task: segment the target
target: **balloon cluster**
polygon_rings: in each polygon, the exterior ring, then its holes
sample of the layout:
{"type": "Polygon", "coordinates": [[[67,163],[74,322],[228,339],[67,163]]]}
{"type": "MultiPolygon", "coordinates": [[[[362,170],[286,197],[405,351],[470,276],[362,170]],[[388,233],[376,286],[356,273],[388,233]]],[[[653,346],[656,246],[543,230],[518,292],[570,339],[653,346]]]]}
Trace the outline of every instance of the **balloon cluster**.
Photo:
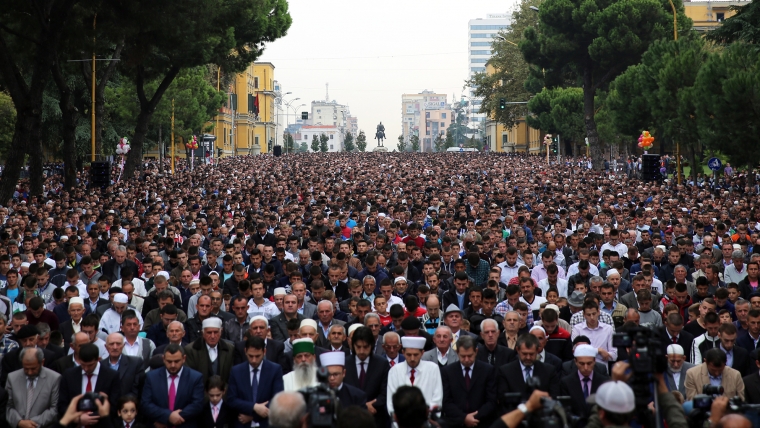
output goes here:
{"type": "Polygon", "coordinates": [[[191,140],[188,140],[187,144],[186,142],[186,148],[193,150],[198,149],[198,143],[197,136],[193,136],[191,140]]]}
{"type": "Polygon", "coordinates": [[[543,141],[543,144],[547,145],[547,146],[552,144],[552,134],[546,134],[543,141]]]}
{"type": "Polygon", "coordinates": [[[638,139],[638,147],[639,147],[645,150],[650,150],[653,145],[654,139],[655,139],[649,132],[649,131],[644,130],[638,139]]]}
{"type": "Polygon", "coordinates": [[[116,148],[116,154],[123,155],[127,154],[131,149],[128,139],[126,137],[120,138],[116,148]]]}

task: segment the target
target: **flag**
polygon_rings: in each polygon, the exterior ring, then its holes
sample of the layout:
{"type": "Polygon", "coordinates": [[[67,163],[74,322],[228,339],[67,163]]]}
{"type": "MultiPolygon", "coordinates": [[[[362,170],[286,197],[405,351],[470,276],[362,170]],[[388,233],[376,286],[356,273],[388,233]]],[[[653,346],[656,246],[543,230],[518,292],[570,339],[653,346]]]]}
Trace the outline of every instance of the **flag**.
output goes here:
{"type": "Polygon", "coordinates": [[[254,101],[254,108],[253,110],[256,115],[258,115],[260,110],[259,109],[259,95],[260,94],[256,93],[254,101]]]}

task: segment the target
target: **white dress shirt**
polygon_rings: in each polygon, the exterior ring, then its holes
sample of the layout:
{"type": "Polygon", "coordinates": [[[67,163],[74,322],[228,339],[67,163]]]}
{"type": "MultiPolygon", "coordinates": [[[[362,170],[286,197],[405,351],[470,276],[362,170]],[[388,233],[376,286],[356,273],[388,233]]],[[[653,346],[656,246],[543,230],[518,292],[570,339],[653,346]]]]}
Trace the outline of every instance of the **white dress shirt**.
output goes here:
{"type": "Polygon", "coordinates": [[[206,346],[208,352],[209,358],[212,363],[217,359],[218,355],[218,350],[216,346],[214,347],[210,347],[207,343],[206,346]]]}
{"type": "MultiPolygon", "coordinates": [[[[415,369],[415,377],[414,386],[420,389],[429,407],[438,407],[442,406],[443,392],[440,370],[436,363],[428,361],[420,361],[418,366],[415,369]]],[[[412,386],[410,379],[411,369],[406,362],[396,364],[391,368],[388,375],[387,388],[387,407],[389,414],[393,414],[393,408],[392,397],[398,388],[405,385],[412,386]]]]}
{"type": "MultiPolygon", "coordinates": [[[[95,385],[96,385],[100,367],[100,363],[98,362],[91,376],[90,381],[91,385],[91,389],[94,393],[95,389],[95,385]]],[[[82,379],[81,392],[84,394],[86,391],[88,380],[87,374],[82,369],[82,379]]]]}

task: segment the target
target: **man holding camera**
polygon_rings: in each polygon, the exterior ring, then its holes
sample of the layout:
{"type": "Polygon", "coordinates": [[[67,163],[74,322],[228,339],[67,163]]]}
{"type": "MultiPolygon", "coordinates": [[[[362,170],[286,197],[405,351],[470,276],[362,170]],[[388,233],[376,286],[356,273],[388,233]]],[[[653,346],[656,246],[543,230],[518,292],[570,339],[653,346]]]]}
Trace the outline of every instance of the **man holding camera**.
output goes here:
{"type": "Polygon", "coordinates": [[[686,400],[690,401],[698,394],[702,393],[703,386],[708,385],[715,387],[722,387],[724,396],[729,397],[740,396],[743,400],[745,387],[741,375],[737,370],[726,366],[727,360],[725,352],[717,348],[713,348],[704,353],[704,363],[698,365],[690,369],[686,373],[686,378],[684,386],[686,393],[686,400]]]}

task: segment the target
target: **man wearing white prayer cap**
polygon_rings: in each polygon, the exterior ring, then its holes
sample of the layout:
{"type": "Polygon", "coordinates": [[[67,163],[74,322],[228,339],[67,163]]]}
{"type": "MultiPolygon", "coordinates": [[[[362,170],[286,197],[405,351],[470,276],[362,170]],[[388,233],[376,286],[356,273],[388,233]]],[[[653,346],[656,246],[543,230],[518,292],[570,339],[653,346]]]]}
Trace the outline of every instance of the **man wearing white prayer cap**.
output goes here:
{"type": "Polygon", "coordinates": [[[313,339],[306,337],[293,340],[293,347],[292,351],[293,359],[293,370],[283,376],[284,391],[295,391],[317,385],[316,373],[317,367],[315,360],[315,345],[313,339]]]}
{"type": "Polygon", "coordinates": [[[71,297],[68,302],[68,312],[70,319],[67,321],[60,324],[59,329],[63,337],[65,347],[69,347],[73,334],[77,333],[81,331],[81,323],[85,313],[84,300],[80,297],[71,297]]]}
{"type": "Polygon", "coordinates": [[[113,295],[113,299],[111,307],[104,312],[99,325],[99,329],[107,334],[108,334],[120,331],[122,315],[126,309],[134,310],[139,321],[140,330],[143,326],[143,320],[139,311],[135,310],[135,308],[128,305],[128,296],[123,293],[117,293],[113,295]]]}
{"type": "Polygon", "coordinates": [[[387,390],[387,406],[389,414],[393,415],[393,408],[392,397],[398,388],[405,385],[417,387],[421,390],[429,408],[442,406],[443,393],[440,369],[436,363],[428,361],[421,361],[426,341],[425,337],[401,337],[402,348],[405,361],[394,365],[388,373],[387,390]]]}
{"type": "Polygon", "coordinates": [[[574,359],[577,370],[570,373],[561,379],[560,388],[560,395],[566,395],[572,397],[571,405],[572,413],[580,416],[583,422],[578,426],[584,426],[587,419],[590,415],[591,406],[586,403],[588,396],[596,392],[599,387],[611,378],[594,370],[596,361],[597,349],[588,344],[581,344],[576,347],[574,351],[574,359]]]}
{"type": "Polygon", "coordinates": [[[191,368],[199,372],[203,375],[204,383],[210,377],[214,375],[219,375],[224,379],[228,379],[232,368],[234,364],[235,350],[234,346],[228,342],[221,340],[223,324],[222,319],[212,316],[202,321],[202,327],[201,336],[191,343],[185,346],[186,360],[186,365],[191,368]]]}
{"type": "Polygon", "coordinates": [[[667,346],[666,353],[668,364],[668,368],[665,374],[665,380],[669,390],[672,391],[676,390],[685,396],[686,392],[685,386],[686,372],[696,366],[686,361],[685,352],[682,346],[677,344],[671,344],[667,346]]]}
{"type": "Polygon", "coordinates": [[[346,354],[341,351],[334,351],[330,352],[325,352],[320,355],[320,364],[328,370],[328,383],[331,388],[335,389],[342,408],[347,408],[348,406],[355,405],[362,408],[366,408],[367,397],[365,392],[358,388],[347,384],[343,382],[345,375],[345,364],[346,354]]]}

